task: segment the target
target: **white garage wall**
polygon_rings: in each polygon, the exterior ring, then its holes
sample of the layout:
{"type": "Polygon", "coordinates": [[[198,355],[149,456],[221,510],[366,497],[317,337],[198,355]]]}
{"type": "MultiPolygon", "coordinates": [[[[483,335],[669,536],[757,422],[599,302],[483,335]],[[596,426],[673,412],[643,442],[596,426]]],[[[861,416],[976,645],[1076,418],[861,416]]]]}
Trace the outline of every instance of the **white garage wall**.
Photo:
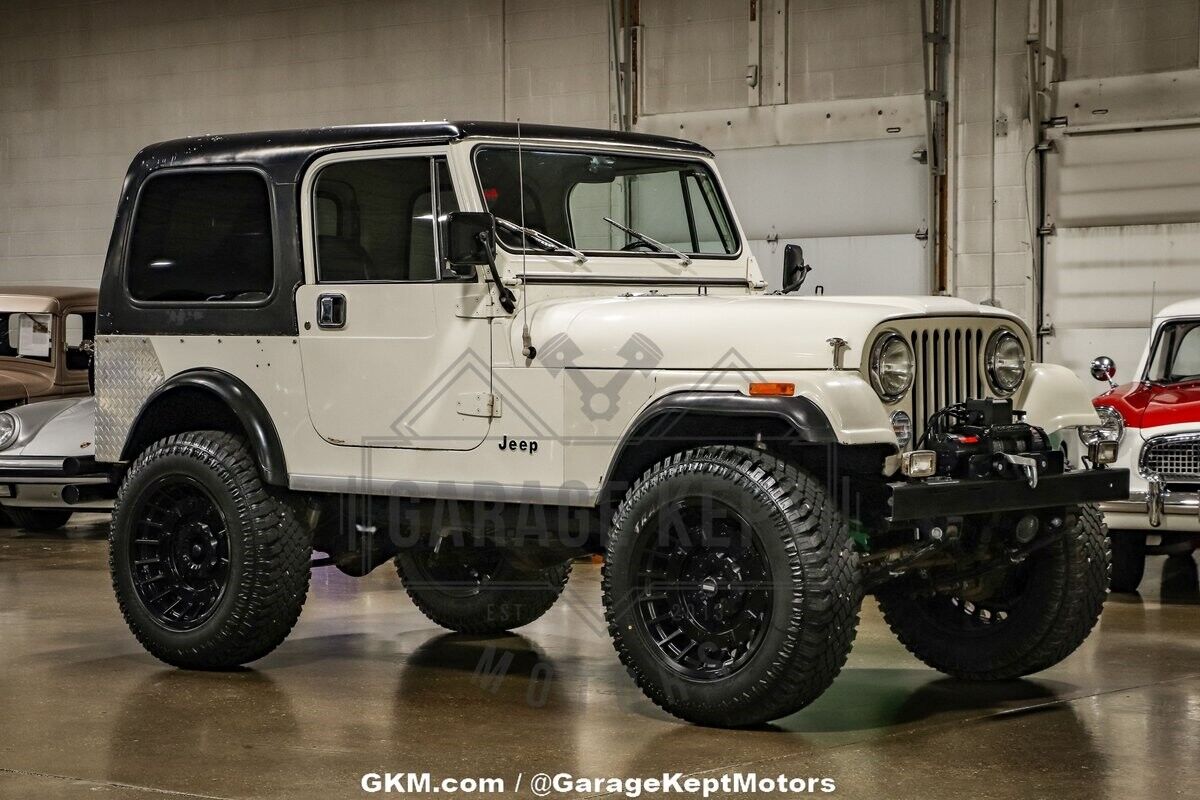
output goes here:
{"type": "Polygon", "coordinates": [[[772,289],[782,284],[782,245],[792,243],[803,245],[808,262],[816,267],[808,285],[822,285],[829,294],[929,293],[925,245],[913,235],[926,227],[927,185],[924,168],[911,157],[912,151],[923,143],[919,138],[890,139],[737,149],[717,152],[718,164],[753,250],[772,289]]]}
{"type": "Polygon", "coordinates": [[[263,0],[200,2],[192,0],[81,0],[51,3],[40,0],[0,0],[0,282],[94,285],[98,280],[121,179],[136,150],[150,142],[192,134],[347,123],[454,118],[514,119],[608,127],[610,97],[608,5],[606,0],[263,0]]]}
{"type": "Polygon", "coordinates": [[[1200,296],[1200,223],[1170,223],[1166,224],[1063,228],[1048,242],[1047,305],[1046,314],[1055,334],[1045,338],[1046,359],[1069,367],[1084,377],[1091,359],[1101,353],[1116,359],[1120,376],[1128,380],[1146,342],[1152,310],[1160,310],[1173,301],[1200,296]]]}
{"type": "Polygon", "coordinates": [[[1055,234],[1046,238],[1045,320],[1055,333],[1044,339],[1047,357],[1085,374],[1091,358],[1100,353],[1111,355],[1128,378],[1145,344],[1152,308],[1160,309],[1171,302],[1200,295],[1200,127],[1174,127],[1158,130],[1089,130],[1086,125],[1068,129],[1055,140],[1055,151],[1047,156],[1047,223],[1054,225],[1055,234]]]}
{"type": "MultiPolygon", "coordinates": [[[[201,132],[448,117],[515,118],[606,127],[611,124],[608,1],[587,0],[0,0],[0,281],[95,283],[121,177],[134,152],[149,141],[201,132]]],[[[922,134],[918,2],[904,0],[641,0],[643,111],[674,111],[643,117],[639,128],[700,138],[715,148],[886,140],[922,134]],[[752,107],[744,70],[750,59],[749,11],[763,14],[762,106],[752,107]],[[781,12],[789,22],[787,39],[775,41],[781,12]],[[709,115],[693,127],[688,114],[709,115]]],[[[1037,324],[1031,264],[1037,238],[1030,235],[1023,183],[1034,133],[1026,109],[1027,2],[997,0],[995,28],[989,1],[955,3],[951,220],[952,291],[973,300],[993,299],[1037,324]],[[994,136],[997,115],[1008,122],[1003,136],[994,136]]],[[[1140,79],[1151,93],[1196,72],[1198,0],[1059,0],[1064,58],[1058,78],[1095,78],[1089,97],[1112,119],[1121,115],[1111,96],[1117,83],[1135,103],[1140,79]]],[[[858,181],[823,180],[820,209],[859,210],[839,217],[864,226],[852,232],[813,224],[796,234],[840,274],[885,246],[908,247],[890,263],[918,265],[908,233],[869,224],[873,213],[858,181]]],[[[1172,101],[1158,104],[1167,120],[1184,115],[1172,101]]],[[[829,150],[830,165],[853,171],[856,165],[829,150]]],[[[1068,104],[1052,112],[1076,118],[1090,111],[1068,104]]],[[[880,270],[875,285],[888,286],[895,272],[880,270]]],[[[742,210],[751,226],[771,216],[742,210]]],[[[738,190],[743,203],[753,203],[756,193],[738,190]]]]}

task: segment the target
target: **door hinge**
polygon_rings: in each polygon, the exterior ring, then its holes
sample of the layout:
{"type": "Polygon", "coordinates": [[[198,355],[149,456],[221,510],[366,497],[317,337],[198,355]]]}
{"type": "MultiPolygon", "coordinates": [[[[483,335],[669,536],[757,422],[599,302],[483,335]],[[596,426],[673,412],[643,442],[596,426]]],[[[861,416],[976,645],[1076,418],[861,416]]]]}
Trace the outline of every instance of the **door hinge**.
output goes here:
{"type": "Polygon", "coordinates": [[[458,398],[457,408],[459,415],[490,418],[496,418],[502,416],[502,404],[500,396],[490,393],[481,392],[460,394],[458,398]]]}
{"type": "Polygon", "coordinates": [[[1052,223],[1038,228],[1038,235],[1043,237],[1056,235],[1056,227],[1052,223]]]}

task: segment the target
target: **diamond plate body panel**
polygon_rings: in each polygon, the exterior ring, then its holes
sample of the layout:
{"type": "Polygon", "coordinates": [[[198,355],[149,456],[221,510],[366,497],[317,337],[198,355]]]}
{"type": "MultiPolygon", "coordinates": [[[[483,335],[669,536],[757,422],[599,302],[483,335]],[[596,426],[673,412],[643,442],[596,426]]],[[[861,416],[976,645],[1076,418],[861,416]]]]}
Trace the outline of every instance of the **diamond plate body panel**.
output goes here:
{"type": "Polygon", "coordinates": [[[98,336],[96,343],[96,367],[95,392],[96,396],[95,449],[97,461],[114,462],[119,460],[133,422],[148,396],[164,379],[164,374],[152,344],[147,338],[136,336],[98,336]]]}

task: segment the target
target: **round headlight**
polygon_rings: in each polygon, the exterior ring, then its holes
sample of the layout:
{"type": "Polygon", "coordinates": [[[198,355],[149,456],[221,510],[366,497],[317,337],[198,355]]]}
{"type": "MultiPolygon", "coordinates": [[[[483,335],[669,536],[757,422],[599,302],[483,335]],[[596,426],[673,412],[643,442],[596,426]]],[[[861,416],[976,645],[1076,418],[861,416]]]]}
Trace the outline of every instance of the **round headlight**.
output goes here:
{"type": "Polygon", "coordinates": [[[1017,389],[1025,377],[1027,359],[1023,342],[1010,330],[1002,328],[994,333],[989,340],[985,352],[985,361],[991,386],[999,395],[1009,395],[1017,389]]]}
{"type": "Polygon", "coordinates": [[[1116,409],[1109,406],[1099,406],[1095,409],[1102,423],[1098,426],[1088,426],[1080,428],[1079,435],[1084,444],[1089,446],[1100,441],[1114,441],[1120,443],[1123,438],[1125,430],[1125,423],[1123,417],[1116,409]]]}
{"type": "Polygon", "coordinates": [[[870,368],[871,381],[878,394],[887,402],[893,402],[899,399],[912,385],[915,375],[915,361],[912,349],[906,340],[893,330],[884,334],[877,339],[871,351],[870,368]]]}
{"type": "Polygon", "coordinates": [[[19,435],[20,429],[19,423],[16,417],[6,411],[0,414],[0,450],[6,449],[14,443],[19,435]]]}

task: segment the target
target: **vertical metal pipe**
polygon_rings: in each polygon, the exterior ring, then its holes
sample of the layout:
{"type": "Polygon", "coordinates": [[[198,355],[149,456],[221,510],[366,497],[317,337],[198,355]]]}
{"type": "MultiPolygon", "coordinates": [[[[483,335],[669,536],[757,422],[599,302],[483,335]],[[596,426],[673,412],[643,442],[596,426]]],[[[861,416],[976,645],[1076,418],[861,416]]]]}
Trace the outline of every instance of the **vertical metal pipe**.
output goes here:
{"type": "Polygon", "coordinates": [[[991,82],[991,116],[989,123],[991,134],[989,138],[990,144],[990,269],[989,304],[999,305],[996,296],[996,144],[997,78],[998,24],[998,0],[992,0],[991,82]]]}
{"type": "Polygon", "coordinates": [[[618,130],[628,130],[625,123],[623,92],[621,73],[621,59],[620,34],[621,26],[619,9],[622,0],[610,0],[609,7],[610,43],[612,56],[611,61],[612,76],[615,95],[616,119],[618,130]]]}
{"type": "Polygon", "coordinates": [[[502,75],[501,114],[501,120],[508,120],[507,107],[507,102],[509,90],[508,53],[507,31],[506,27],[507,19],[507,0],[500,0],[501,70],[502,75]]]}
{"type": "Polygon", "coordinates": [[[632,130],[634,121],[633,100],[634,91],[633,84],[633,53],[632,4],[635,0],[622,0],[624,32],[624,65],[625,87],[624,97],[625,105],[625,130],[632,130]]]}

